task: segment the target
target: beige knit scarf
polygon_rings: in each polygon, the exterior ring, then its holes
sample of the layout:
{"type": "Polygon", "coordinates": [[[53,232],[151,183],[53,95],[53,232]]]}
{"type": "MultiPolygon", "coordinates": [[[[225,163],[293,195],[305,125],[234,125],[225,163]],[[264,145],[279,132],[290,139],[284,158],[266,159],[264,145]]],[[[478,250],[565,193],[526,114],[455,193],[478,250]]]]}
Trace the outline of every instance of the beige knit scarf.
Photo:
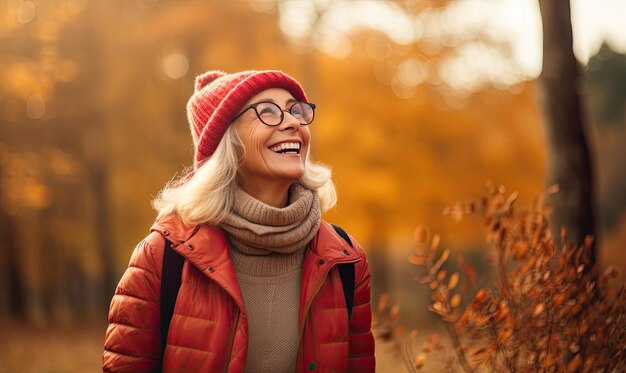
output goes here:
{"type": "Polygon", "coordinates": [[[317,232],[321,221],[320,204],[317,192],[309,190],[298,183],[294,183],[289,190],[289,201],[287,206],[283,208],[277,208],[266,204],[256,199],[238,187],[235,193],[234,205],[230,213],[220,227],[225,230],[232,245],[242,253],[250,255],[269,255],[273,253],[291,254],[303,248],[310,242],[317,232]]]}

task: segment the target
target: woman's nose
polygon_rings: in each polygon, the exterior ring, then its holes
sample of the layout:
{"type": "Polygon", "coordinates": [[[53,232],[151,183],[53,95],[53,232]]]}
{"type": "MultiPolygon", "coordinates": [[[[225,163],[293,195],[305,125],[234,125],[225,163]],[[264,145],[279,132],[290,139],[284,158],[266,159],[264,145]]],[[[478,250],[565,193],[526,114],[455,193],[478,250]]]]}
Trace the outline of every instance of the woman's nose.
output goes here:
{"type": "Polygon", "coordinates": [[[279,126],[279,129],[285,131],[283,130],[288,130],[292,129],[296,130],[300,128],[301,125],[298,119],[296,119],[288,110],[284,110],[284,117],[282,122],[279,126]]]}

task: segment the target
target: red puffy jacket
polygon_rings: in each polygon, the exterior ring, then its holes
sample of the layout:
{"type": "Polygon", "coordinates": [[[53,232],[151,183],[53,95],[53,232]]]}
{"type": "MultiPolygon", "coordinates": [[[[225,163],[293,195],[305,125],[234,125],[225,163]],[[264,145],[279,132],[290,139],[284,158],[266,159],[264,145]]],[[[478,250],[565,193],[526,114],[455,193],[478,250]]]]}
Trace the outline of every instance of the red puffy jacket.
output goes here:
{"type": "MultiPolygon", "coordinates": [[[[160,318],[160,281],[165,238],[172,242],[172,248],[186,259],[182,271],[182,281],[170,326],[163,362],[163,372],[243,372],[246,359],[248,335],[247,321],[242,298],[230,257],[226,236],[221,229],[206,225],[195,227],[186,226],[175,216],[153,224],[152,231],[134,250],[128,267],[118,285],[111,303],[103,357],[103,372],[156,372],[161,363],[160,318]]],[[[296,372],[375,372],[374,341],[371,331],[370,286],[368,266],[362,247],[352,238],[353,247],[349,246],[328,223],[322,222],[304,257],[300,303],[300,339],[296,368],[296,372]],[[355,285],[354,304],[350,323],[348,319],[342,284],[336,264],[355,262],[355,285]]]]}

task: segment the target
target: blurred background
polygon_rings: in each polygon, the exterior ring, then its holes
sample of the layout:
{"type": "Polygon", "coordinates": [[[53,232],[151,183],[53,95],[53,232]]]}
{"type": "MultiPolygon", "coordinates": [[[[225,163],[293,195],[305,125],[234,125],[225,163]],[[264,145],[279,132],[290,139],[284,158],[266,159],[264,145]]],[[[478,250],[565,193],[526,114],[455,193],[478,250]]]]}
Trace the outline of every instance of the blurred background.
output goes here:
{"type": "MultiPolygon", "coordinates": [[[[479,274],[487,273],[484,223],[478,218],[457,222],[442,213],[447,206],[484,195],[487,179],[520,193],[518,204],[525,207],[545,189],[549,178],[548,155],[552,152],[542,84],[543,30],[552,24],[535,0],[309,0],[192,1],[178,0],[0,0],[0,336],[0,372],[99,372],[109,300],[137,242],[146,236],[155,216],[149,202],[170,179],[192,163],[193,150],[184,108],[197,74],[213,68],[233,72],[250,69],[281,69],[299,80],[318,109],[312,129],[314,158],[332,167],[339,195],[339,205],[324,218],[342,226],[366,248],[372,271],[373,302],[383,293],[400,306],[401,321],[409,328],[432,329],[434,319],[427,310],[428,296],[413,279],[415,270],[406,260],[413,250],[413,231],[418,224],[442,236],[442,244],[476,265],[479,274]]],[[[626,110],[626,3],[619,0],[571,0],[571,11],[562,9],[573,30],[573,50],[579,74],[572,83],[581,106],[574,111],[582,123],[591,162],[592,201],[598,262],[626,271],[626,188],[626,110]]],[[[377,346],[379,371],[396,371],[402,367],[383,340],[377,346]]]]}

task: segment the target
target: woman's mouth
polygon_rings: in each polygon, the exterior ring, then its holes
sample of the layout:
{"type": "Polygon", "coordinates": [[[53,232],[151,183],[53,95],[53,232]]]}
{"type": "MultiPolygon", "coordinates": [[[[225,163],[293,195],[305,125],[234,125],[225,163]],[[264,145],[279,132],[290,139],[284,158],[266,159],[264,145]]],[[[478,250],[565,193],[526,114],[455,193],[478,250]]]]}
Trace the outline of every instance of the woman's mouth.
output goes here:
{"type": "Polygon", "coordinates": [[[279,154],[300,154],[301,146],[301,144],[297,142],[285,142],[283,143],[277,144],[269,147],[269,150],[279,154]]]}

